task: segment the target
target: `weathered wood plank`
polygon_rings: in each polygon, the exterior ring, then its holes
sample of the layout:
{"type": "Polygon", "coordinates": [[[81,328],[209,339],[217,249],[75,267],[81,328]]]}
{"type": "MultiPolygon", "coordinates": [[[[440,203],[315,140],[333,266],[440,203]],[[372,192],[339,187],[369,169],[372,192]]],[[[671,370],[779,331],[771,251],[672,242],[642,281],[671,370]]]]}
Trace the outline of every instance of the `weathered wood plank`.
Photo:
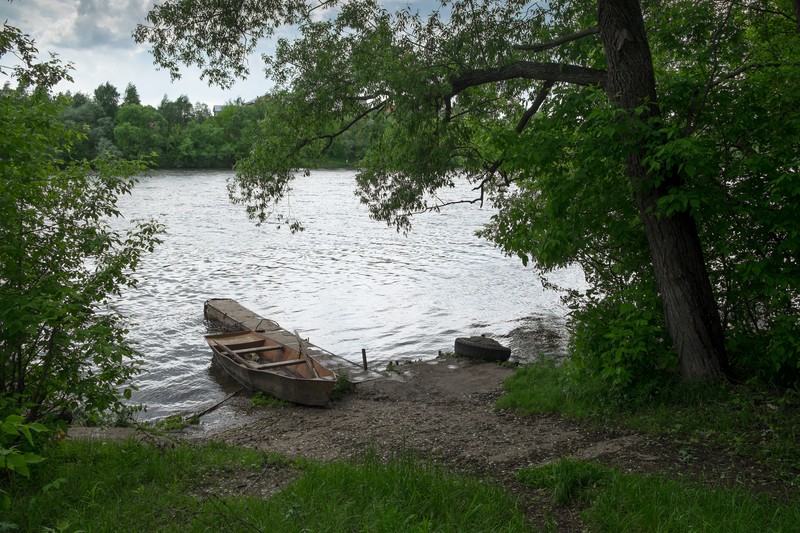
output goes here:
{"type": "Polygon", "coordinates": [[[254,366],[255,369],[260,370],[285,366],[290,366],[304,363],[308,361],[307,357],[300,359],[295,359],[283,361],[268,363],[258,364],[254,366]]]}
{"type": "Polygon", "coordinates": [[[232,351],[237,354],[254,353],[260,352],[282,350],[284,346],[278,345],[274,346],[258,346],[249,348],[237,349],[233,349],[232,351]]]}

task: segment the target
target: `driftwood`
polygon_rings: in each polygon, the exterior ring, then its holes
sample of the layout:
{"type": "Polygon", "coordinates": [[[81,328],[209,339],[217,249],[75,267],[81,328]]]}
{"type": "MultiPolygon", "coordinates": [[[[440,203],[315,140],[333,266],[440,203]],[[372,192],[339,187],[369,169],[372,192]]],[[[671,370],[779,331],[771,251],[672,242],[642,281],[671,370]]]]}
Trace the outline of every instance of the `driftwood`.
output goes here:
{"type": "Polygon", "coordinates": [[[216,409],[231,398],[236,395],[244,389],[244,387],[240,387],[240,388],[230,394],[222,400],[218,402],[212,406],[204,410],[193,415],[193,417],[199,418],[211,412],[216,409]]]}

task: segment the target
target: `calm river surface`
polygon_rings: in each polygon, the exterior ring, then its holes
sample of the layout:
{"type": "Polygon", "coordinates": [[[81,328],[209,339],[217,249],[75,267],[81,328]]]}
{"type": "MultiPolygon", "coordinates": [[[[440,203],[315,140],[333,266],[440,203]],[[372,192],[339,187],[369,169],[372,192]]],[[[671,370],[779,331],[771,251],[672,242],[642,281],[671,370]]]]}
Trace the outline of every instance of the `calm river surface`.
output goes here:
{"type": "MultiPolygon", "coordinates": [[[[491,217],[492,209],[461,204],[413,218],[413,231],[406,237],[380,222],[372,221],[353,194],[355,176],[349,171],[318,171],[297,179],[288,205],[307,228],[299,234],[268,224],[258,228],[246,217],[243,207],[230,204],[225,185],[232,172],[162,171],[142,179],[130,197],[121,198],[120,208],[127,219],[155,217],[167,227],[164,243],[144,259],[137,273],[139,288],[126,292],[115,306],[130,319],[131,334],[145,358],[147,371],[136,382],[140,389],[133,400],[148,406],[141,419],[159,418],[179,411],[192,410],[221,399],[236,386],[210,366],[211,353],[203,338],[208,329],[203,317],[203,303],[210,298],[233,298],[250,309],[309,339],[316,345],[358,363],[365,348],[372,368],[383,368],[389,362],[434,358],[439,350],[451,351],[455,337],[486,333],[511,346],[514,356],[526,360],[540,353],[559,354],[565,352],[564,326],[566,310],[556,292],[543,289],[536,273],[473,234],[491,217]]],[[[564,287],[583,287],[582,271],[575,267],[554,273],[549,279],[564,287]]]]}

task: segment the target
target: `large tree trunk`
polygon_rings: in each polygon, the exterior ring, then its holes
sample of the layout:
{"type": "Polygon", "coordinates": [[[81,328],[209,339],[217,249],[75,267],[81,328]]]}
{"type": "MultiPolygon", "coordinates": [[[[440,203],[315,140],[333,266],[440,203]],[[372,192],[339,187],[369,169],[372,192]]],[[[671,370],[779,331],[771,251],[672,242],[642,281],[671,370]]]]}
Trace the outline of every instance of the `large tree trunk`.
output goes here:
{"type": "Polygon", "coordinates": [[[793,0],[794,11],[796,24],[799,32],[800,32],[800,0],[793,0]]]}
{"type": "MultiPolygon", "coordinates": [[[[655,276],[661,296],[668,330],[679,357],[681,377],[687,381],[721,381],[729,371],[722,327],[703,256],[696,224],[689,211],[666,216],[655,216],[658,200],[672,188],[682,184],[677,169],[665,169],[662,176],[648,175],[642,161],[645,154],[640,151],[631,153],[627,160],[627,172],[633,186],[638,209],[643,221],[649,244],[655,276]]],[[[650,110],[640,117],[643,121],[659,114],[651,54],[645,33],[643,17],[638,0],[598,0],[600,33],[607,59],[608,81],[607,92],[624,109],[631,111],[647,102],[650,110]]]]}

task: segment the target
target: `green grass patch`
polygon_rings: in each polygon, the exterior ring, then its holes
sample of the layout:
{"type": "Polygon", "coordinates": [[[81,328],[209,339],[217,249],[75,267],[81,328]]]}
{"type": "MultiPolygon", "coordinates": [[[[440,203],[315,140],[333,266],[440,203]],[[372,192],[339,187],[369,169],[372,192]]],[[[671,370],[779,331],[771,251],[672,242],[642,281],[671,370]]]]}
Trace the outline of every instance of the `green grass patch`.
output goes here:
{"type": "Polygon", "coordinates": [[[12,504],[0,521],[0,530],[13,525],[21,531],[272,531],[529,531],[523,514],[515,507],[515,502],[502,488],[471,478],[452,475],[431,465],[406,458],[395,458],[383,463],[374,454],[357,463],[337,462],[326,464],[288,462],[285,458],[217,444],[161,449],[131,441],[123,443],[78,441],[64,441],[46,450],[47,466],[35,469],[30,479],[16,478],[0,480],[0,487],[12,494],[12,504]],[[268,499],[227,493],[219,487],[238,488],[262,476],[274,475],[284,468],[292,470],[283,479],[295,479],[286,489],[268,499]]]}
{"type": "Polygon", "coordinates": [[[500,487],[471,478],[451,474],[441,469],[407,457],[394,458],[385,463],[370,455],[361,463],[336,462],[310,465],[307,473],[286,490],[271,500],[270,504],[283,511],[287,519],[277,531],[419,531],[528,531],[524,516],[517,510],[514,500],[500,487]]]}
{"type": "Polygon", "coordinates": [[[336,383],[331,397],[335,400],[353,393],[356,389],[356,384],[350,380],[348,375],[344,372],[339,372],[336,377],[336,383]]]}
{"type": "Polygon", "coordinates": [[[51,529],[71,531],[179,531],[181,524],[191,524],[208,512],[199,495],[203,484],[226,476],[231,477],[259,471],[266,458],[258,452],[219,445],[190,446],[162,449],[131,441],[123,443],[65,440],[44,451],[47,461],[43,468],[36,469],[30,480],[16,479],[9,487],[13,502],[3,521],[15,524],[23,531],[41,531],[51,529]]]}
{"type": "Polygon", "coordinates": [[[527,365],[519,368],[503,385],[505,393],[494,405],[498,408],[512,409],[524,414],[552,413],[572,418],[589,418],[597,424],[622,426],[651,434],[666,435],[679,444],[708,443],[770,466],[779,478],[790,481],[800,481],[800,395],[795,391],[776,392],[753,385],[693,386],[675,382],[660,389],[652,389],[645,398],[610,398],[602,382],[579,381],[568,364],[557,366],[551,362],[527,365]]]}
{"type": "Polygon", "coordinates": [[[621,418],[628,427],[649,433],[666,434],[683,443],[711,442],[745,458],[753,458],[773,468],[778,478],[800,482],[800,402],[796,393],[791,391],[779,393],[754,386],[732,386],[726,385],[716,387],[700,386],[680,386],[657,397],[637,408],[622,413],[621,418]]]}
{"type": "Polygon", "coordinates": [[[151,426],[158,430],[169,431],[176,431],[184,429],[191,425],[199,425],[199,418],[196,416],[191,416],[187,417],[179,414],[176,414],[157,421],[151,426]]]}
{"type": "Polygon", "coordinates": [[[713,532],[794,531],[800,523],[800,502],[784,503],[765,496],[757,497],[740,490],[713,488],[671,480],[658,476],[638,474],[626,474],[597,464],[564,459],[555,463],[541,467],[519,470],[517,479],[531,486],[550,490],[554,501],[560,504],[582,503],[587,507],[582,516],[592,531],[706,531],[713,532]]]}
{"type": "Polygon", "coordinates": [[[284,407],[290,405],[290,402],[267,394],[265,394],[259,391],[254,394],[251,399],[252,405],[256,407],[284,407]]]}
{"type": "Polygon", "coordinates": [[[579,501],[588,501],[595,492],[610,481],[612,472],[604,466],[588,462],[575,461],[565,459],[540,467],[522,469],[517,472],[517,479],[531,486],[550,489],[553,501],[561,506],[579,501]]]}
{"type": "Polygon", "coordinates": [[[602,390],[598,385],[583,384],[577,387],[566,365],[557,366],[551,359],[542,362],[519,367],[503,384],[504,395],[496,402],[495,407],[499,409],[512,409],[526,415],[541,414],[560,414],[573,418],[584,418],[597,414],[605,409],[606,403],[598,400],[602,390]]]}

